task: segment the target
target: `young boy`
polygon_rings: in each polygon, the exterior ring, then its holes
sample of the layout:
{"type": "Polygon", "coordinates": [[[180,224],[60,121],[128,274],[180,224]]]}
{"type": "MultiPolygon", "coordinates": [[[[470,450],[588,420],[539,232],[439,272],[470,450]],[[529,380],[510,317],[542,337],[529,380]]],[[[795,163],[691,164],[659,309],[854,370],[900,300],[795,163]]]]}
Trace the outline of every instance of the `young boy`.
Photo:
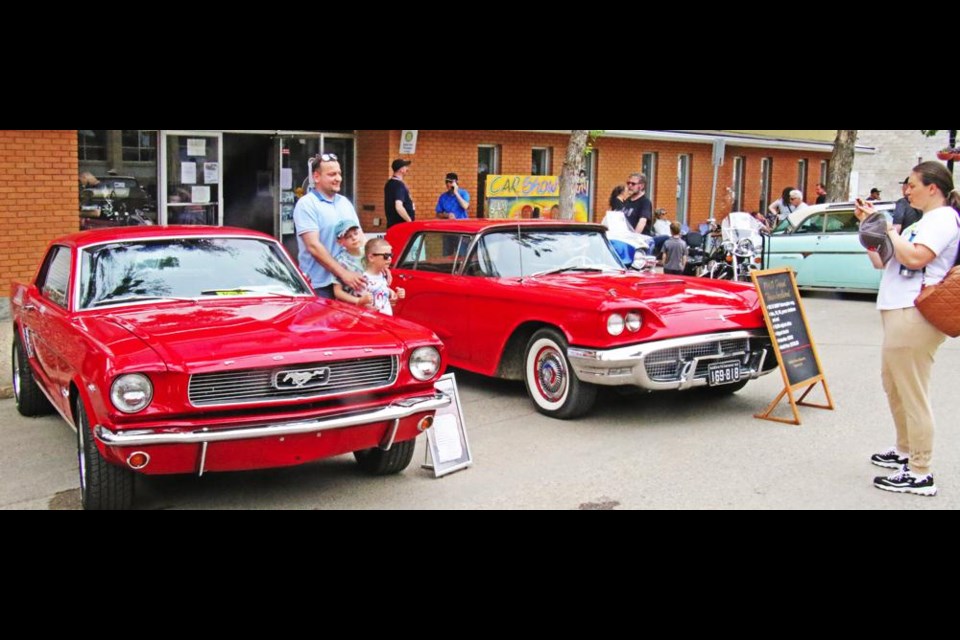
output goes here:
{"type": "Polygon", "coordinates": [[[398,287],[395,291],[389,287],[387,276],[393,255],[391,246],[383,238],[373,238],[366,243],[365,250],[365,261],[366,265],[365,276],[367,283],[366,292],[372,296],[372,307],[381,313],[393,316],[391,302],[405,298],[405,290],[398,287]]]}
{"type": "MultiPolygon", "coordinates": [[[[348,271],[359,273],[364,273],[363,256],[361,249],[364,238],[361,229],[351,220],[341,220],[336,224],[335,231],[340,249],[335,258],[348,271]]],[[[335,280],[333,285],[335,299],[360,306],[369,306],[373,304],[373,297],[368,290],[358,292],[348,287],[338,280],[335,280]]]]}
{"type": "Polygon", "coordinates": [[[670,223],[671,237],[664,243],[662,258],[665,274],[676,275],[683,275],[684,268],[686,263],[688,250],[686,243],[680,237],[681,227],[678,221],[674,221],[670,223]]]}

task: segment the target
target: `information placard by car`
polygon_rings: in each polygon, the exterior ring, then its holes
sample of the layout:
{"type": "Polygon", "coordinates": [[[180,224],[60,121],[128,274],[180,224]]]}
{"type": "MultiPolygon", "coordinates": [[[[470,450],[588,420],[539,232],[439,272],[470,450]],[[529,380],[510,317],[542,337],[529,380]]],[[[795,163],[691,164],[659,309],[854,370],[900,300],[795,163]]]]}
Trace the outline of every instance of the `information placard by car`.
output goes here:
{"type": "Polygon", "coordinates": [[[433,425],[427,432],[429,463],[422,464],[422,468],[433,470],[436,478],[469,467],[472,463],[472,456],[466,433],[464,420],[454,373],[447,373],[437,380],[434,386],[436,390],[450,397],[452,402],[436,411],[433,425]]]}
{"type": "Polygon", "coordinates": [[[758,418],[798,425],[800,424],[798,405],[832,410],[834,407],[813,339],[810,332],[793,271],[788,268],[752,272],[751,277],[758,292],[764,317],[784,381],[784,388],[763,413],[754,415],[758,418]],[[788,397],[793,414],[793,420],[770,415],[784,397],[788,397]],[[804,402],[805,398],[818,384],[822,384],[827,401],[827,405],[804,402]],[[799,399],[794,399],[794,393],[803,389],[799,399]]]}

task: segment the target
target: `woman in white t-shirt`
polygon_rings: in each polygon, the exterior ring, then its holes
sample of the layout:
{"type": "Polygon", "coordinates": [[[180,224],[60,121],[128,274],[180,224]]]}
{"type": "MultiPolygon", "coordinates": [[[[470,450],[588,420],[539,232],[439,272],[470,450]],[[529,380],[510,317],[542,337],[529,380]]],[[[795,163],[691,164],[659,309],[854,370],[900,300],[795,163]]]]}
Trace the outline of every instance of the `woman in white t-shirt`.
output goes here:
{"type": "MultiPolygon", "coordinates": [[[[935,353],[947,337],[927,321],[916,308],[914,302],[922,286],[939,283],[955,264],[960,240],[960,196],[954,188],[952,176],[941,163],[930,161],[915,166],[908,180],[906,194],[911,206],[924,212],[923,218],[898,234],[891,223],[887,222],[887,235],[893,246],[893,255],[885,265],[877,251],[868,251],[868,255],[876,268],[884,270],[877,300],[884,331],[881,376],[896,429],[897,440],[894,447],[871,456],[871,462],[879,466],[901,469],[890,477],[876,477],[873,485],[882,490],[932,496],[938,492],[930,469],[933,444],[934,420],[929,398],[929,381],[935,353]]],[[[856,214],[861,221],[875,212],[873,205],[857,200],[856,214]]]]}

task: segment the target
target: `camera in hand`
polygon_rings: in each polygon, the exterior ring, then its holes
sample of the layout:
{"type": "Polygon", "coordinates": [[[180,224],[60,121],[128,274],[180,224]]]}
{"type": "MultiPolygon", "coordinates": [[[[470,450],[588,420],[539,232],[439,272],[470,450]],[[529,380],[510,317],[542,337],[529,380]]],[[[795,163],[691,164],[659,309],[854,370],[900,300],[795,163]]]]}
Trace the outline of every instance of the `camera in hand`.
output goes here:
{"type": "Polygon", "coordinates": [[[917,270],[912,270],[906,267],[901,265],[899,270],[899,274],[903,277],[910,278],[914,277],[918,272],[917,270]]]}

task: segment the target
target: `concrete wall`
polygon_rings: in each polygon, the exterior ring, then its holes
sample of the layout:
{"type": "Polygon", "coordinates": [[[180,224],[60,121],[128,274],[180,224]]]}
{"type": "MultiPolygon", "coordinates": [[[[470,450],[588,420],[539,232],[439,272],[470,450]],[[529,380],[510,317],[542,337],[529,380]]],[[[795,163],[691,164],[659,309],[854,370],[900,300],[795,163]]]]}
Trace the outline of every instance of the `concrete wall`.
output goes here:
{"type": "MultiPolygon", "coordinates": [[[[853,169],[858,175],[858,195],[865,198],[872,187],[880,188],[883,199],[895,200],[901,197],[900,183],[909,173],[911,168],[922,161],[936,160],[936,151],[948,145],[948,131],[942,129],[935,137],[927,138],[918,130],[860,130],[858,134],[858,144],[875,147],[877,154],[860,154],[856,157],[853,169]]],[[[955,166],[954,177],[956,183],[958,170],[955,166]]]]}

